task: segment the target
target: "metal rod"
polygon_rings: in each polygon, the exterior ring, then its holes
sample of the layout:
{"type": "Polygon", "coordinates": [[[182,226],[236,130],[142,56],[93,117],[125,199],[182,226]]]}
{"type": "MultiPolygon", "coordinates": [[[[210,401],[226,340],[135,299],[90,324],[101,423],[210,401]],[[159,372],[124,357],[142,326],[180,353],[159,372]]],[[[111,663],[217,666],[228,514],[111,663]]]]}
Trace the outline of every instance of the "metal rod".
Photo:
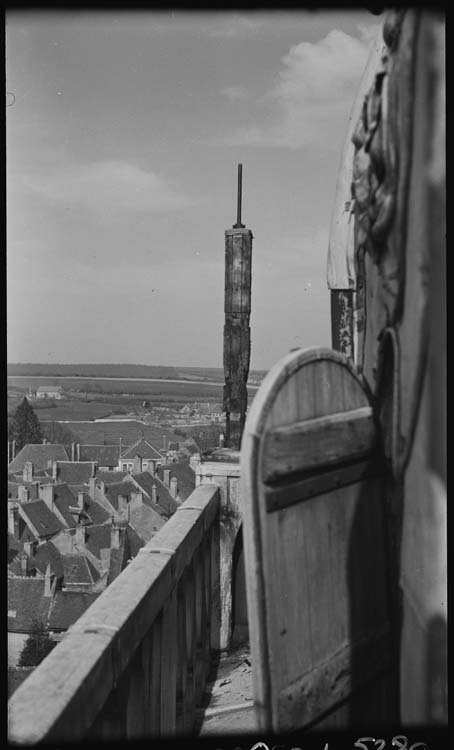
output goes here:
{"type": "Polygon", "coordinates": [[[240,228],[245,226],[241,223],[242,201],[242,164],[238,164],[238,181],[237,204],[237,222],[234,227],[240,228]]]}

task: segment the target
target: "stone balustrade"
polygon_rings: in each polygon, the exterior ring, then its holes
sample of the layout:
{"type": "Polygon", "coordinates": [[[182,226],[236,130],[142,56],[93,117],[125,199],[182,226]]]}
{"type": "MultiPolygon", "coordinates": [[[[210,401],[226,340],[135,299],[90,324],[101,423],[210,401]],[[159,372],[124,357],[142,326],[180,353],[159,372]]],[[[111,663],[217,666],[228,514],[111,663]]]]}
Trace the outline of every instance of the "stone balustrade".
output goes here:
{"type": "Polygon", "coordinates": [[[217,485],[220,490],[220,510],[219,523],[215,532],[218,536],[219,560],[219,595],[215,598],[220,610],[212,612],[216,622],[217,642],[216,646],[218,651],[224,651],[228,649],[232,631],[232,592],[234,547],[242,522],[242,501],[240,495],[240,452],[224,447],[213,452],[208,460],[204,461],[196,467],[196,485],[217,485]]]}

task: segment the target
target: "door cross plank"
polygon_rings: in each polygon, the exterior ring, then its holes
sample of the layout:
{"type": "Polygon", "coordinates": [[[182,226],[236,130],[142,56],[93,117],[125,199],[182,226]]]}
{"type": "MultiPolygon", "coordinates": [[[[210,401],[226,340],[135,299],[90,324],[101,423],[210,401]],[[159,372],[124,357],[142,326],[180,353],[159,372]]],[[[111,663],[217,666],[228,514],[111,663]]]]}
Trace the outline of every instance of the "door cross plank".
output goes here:
{"type": "Polygon", "coordinates": [[[366,460],[331,469],[319,474],[311,476],[306,476],[295,481],[282,483],[276,486],[264,486],[264,493],[267,513],[282,509],[336,489],[384,474],[386,469],[383,460],[379,457],[373,457],[366,460]]]}
{"type": "Polygon", "coordinates": [[[363,459],[374,452],[377,441],[377,431],[371,406],[356,409],[298,422],[270,430],[264,439],[263,478],[264,482],[273,482],[292,474],[310,472],[316,469],[318,473],[335,465],[350,463],[363,459]]]}

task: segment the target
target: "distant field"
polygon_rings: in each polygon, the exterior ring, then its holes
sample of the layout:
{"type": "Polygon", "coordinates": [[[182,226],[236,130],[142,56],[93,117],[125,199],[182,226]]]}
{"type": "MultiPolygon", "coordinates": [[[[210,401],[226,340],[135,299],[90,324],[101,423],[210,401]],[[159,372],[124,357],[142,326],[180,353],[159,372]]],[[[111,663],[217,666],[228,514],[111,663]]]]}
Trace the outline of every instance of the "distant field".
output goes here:
{"type": "Polygon", "coordinates": [[[8,376],[8,385],[13,387],[27,390],[29,388],[35,389],[43,385],[54,385],[58,383],[67,391],[77,391],[91,395],[110,394],[118,395],[125,394],[129,396],[137,395],[144,399],[160,402],[172,400],[181,402],[194,401],[222,400],[222,389],[223,383],[219,382],[219,385],[209,385],[202,382],[198,383],[178,382],[168,382],[164,380],[156,382],[148,382],[129,380],[83,380],[75,378],[68,378],[63,381],[59,381],[52,377],[39,379],[28,377],[20,377],[8,376]]]}
{"type": "MultiPolygon", "coordinates": [[[[183,367],[176,367],[124,364],[62,364],[12,363],[7,365],[7,375],[32,375],[54,376],[117,377],[131,378],[135,377],[154,378],[164,378],[206,380],[214,380],[223,382],[224,378],[223,368],[183,367]]],[[[251,371],[250,375],[251,379],[262,379],[266,371],[251,371]]]]}
{"type": "Polygon", "coordinates": [[[166,435],[167,445],[169,440],[176,441],[180,441],[184,438],[178,436],[172,429],[161,427],[144,425],[138,422],[83,423],[70,422],[64,425],[79,436],[81,444],[108,444],[112,445],[119,444],[121,438],[122,445],[127,446],[131,445],[143,436],[148,440],[157,448],[163,448],[163,436],[166,435]]]}
{"type": "Polygon", "coordinates": [[[30,402],[40,421],[90,420],[107,417],[114,413],[118,414],[119,410],[118,405],[110,404],[102,402],[86,402],[82,400],[63,400],[54,407],[49,407],[48,405],[38,406],[34,400],[30,402]]]}

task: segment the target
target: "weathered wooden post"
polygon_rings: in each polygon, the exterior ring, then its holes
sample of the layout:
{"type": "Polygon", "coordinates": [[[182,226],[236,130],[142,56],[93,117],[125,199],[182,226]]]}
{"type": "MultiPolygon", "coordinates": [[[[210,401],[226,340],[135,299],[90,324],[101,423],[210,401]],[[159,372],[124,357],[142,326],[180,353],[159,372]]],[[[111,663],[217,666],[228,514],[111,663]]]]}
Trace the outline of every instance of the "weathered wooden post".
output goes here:
{"type": "Polygon", "coordinates": [[[251,274],[252,232],[241,223],[242,183],[242,165],[238,164],[237,221],[233,228],[225,230],[225,306],[224,351],[223,357],[225,380],[223,403],[223,410],[226,414],[226,423],[225,446],[239,451],[245,421],[247,406],[247,383],[250,359],[250,330],[249,323],[251,307],[251,274]]]}

